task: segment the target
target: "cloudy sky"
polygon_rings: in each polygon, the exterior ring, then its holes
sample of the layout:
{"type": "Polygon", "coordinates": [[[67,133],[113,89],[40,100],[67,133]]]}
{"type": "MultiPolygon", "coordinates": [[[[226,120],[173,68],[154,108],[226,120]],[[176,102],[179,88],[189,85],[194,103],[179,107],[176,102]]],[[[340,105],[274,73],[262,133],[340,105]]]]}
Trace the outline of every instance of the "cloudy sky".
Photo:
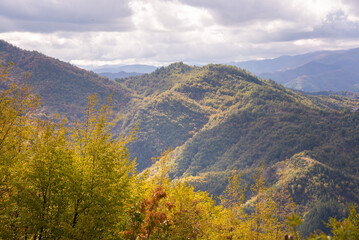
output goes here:
{"type": "Polygon", "coordinates": [[[177,61],[181,61],[192,64],[219,63],[255,59],[272,58],[282,55],[293,55],[312,51],[323,50],[345,49],[359,47],[359,0],[354,0],[0,0],[0,38],[27,50],[36,50],[55,58],[82,66],[112,64],[141,64],[164,65],[177,61]]]}

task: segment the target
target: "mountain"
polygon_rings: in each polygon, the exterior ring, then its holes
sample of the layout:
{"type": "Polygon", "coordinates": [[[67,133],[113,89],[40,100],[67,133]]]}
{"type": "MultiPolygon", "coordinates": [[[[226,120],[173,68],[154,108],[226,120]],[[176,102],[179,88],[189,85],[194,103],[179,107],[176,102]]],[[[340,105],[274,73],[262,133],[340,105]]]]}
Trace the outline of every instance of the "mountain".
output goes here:
{"type": "Polygon", "coordinates": [[[272,59],[254,60],[250,61],[234,62],[228,64],[233,65],[248,70],[254,74],[259,75],[265,73],[278,72],[287,70],[292,69],[321,58],[324,56],[342,52],[342,51],[321,51],[317,52],[313,52],[299,55],[291,56],[281,56],[277,58],[272,59]]]}
{"type": "Polygon", "coordinates": [[[136,65],[121,65],[119,66],[115,65],[103,66],[99,68],[93,68],[93,71],[100,75],[100,76],[107,77],[112,80],[129,77],[132,76],[137,76],[155,71],[157,67],[149,65],[142,65],[138,64],[136,65]]]}
{"type": "Polygon", "coordinates": [[[117,73],[106,72],[102,72],[98,73],[100,76],[107,77],[112,80],[123,78],[125,78],[133,76],[137,76],[142,75],[142,73],[132,72],[128,72],[130,73],[122,71],[117,73]]]}
{"type": "Polygon", "coordinates": [[[328,91],[359,91],[359,49],[349,49],[351,50],[331,51],[327,51],[317,52],[294,56],[285,56],[269,60],[253,61],[233,63],[235,65],[244,68],[266,79],[272,79],[288,88],[309,92],[328,91]]]}
{"type": "MultiPolygon", "coordinates": [[[[204,159],[219,165],[222,158],[229,163],[228,158],[234,159],[245,158],[237,149],[234,153],[227,152],[225,157],[221,156],[227,148],[233,148],[232,144],[238,144],[242,147],[255,139],[269,139],[261,157],[258,150],[253,149],[254,145],[249,145],[246,151],[251,155],[250,159],[271,161],[282,154],[281,146],[275,146],[276,150],[268,151],[273,137],[277,144],[286,142],[291,136],[292,132],[286,130],[292,129],[293,133],[299,133],[305,136],[298,139],[284,149],[292,147],[301,150],[310,149],[311,142],[316,142],[318,136],[308,126],[323,128],[318,125],[323,124],[328,120],[323,116],[323,111],[332,118],[329,122],[338,121],[341,115],[335,110],[344,108],[340,105],[345,103],[347,107],[357,108],[358,101],[346,99],[338,96],[322,97],[311,96],[291,91],[271,81],[264,81],[238,68],[219,65],[210,65],[203,67],[192,67],[179,63],[157,70],[151,74],[128,78],[120,83],[137,94],[133,109],[123,118],[123,127],[131,129],[138,123],[140,128],[139,133],[145,134],[138,139],[143,143],[137,148],[143,150],[134,152],[145,154],[145,158],[138,157],[140,164],[169,147],[178,147],[180,142],[186,143],[183,148],[199,139],[207,144],[213,137],[213,145],[223,141],[219,137],[221,133],[228,143],[218,148],[218,152],[214,146],[209,147],[202,146],[203,151],[214,151],[210,153],[206,153],[197,160],[204,159]],[[260,124],[269,124],[271,132],[263,126],[260,124]],[[235,132],[226,125],[231,125],[235,127],[235,132]],[[251,130],[256,134],[250,132],[250,128],[260,128],[251,130]],[[162,146],[157,150],[153,150],[158,146],[162,146]],[[248,139],[242,138],[248,134],[248,139]],[[240,138],[243,142],[237,143],[240,138]],[[245,123],[252,124],[247,127],[245,123]],[[149,142],[144,142],[147,137],[149,142]],[[149,148],[149,154],[145,153],[149,148]],[[284,128],[286,124],[289,129],[284,128]],[[259,131],[262,126],[263,130],[259,131]]],[[[204,170],[205,165],[195,167],[201,171],[194,170],[191,174],[196,174],[204,170]]],[[[194,161],[195,156],[190,156],[188,161],[194,161]]],[[[290,157],[290,153],[280,158],[290,157]]],[[[150,166],[149,162],[143,166],[150,166]]]]}
{"type": "Polygon", "coordinates": [[[148,65],[135,64],[133,65],[107,65],[99,67],[92,68],[93,71],[97,73],[107,72],[112,73],[125,72],[130,73],[132,72],[144,74],[145,73],[150,73],[156,70],[157,68],[156,66],[148,65]]]}
{"type": "Polygon", "coordinates": [[[137,95],[132,101],[132,110],[125,115],[120,127],[121,131],[129,132],[138,125],[137,140],[129,144],[130,151],[137,159],[139,169],[144,169],[152,165],[151,157],[157,156],[168,148],[173,148],[171,177],[179,181],[186,181],[200,189],[218,196],[225,188],[229,175],[234,168],[240,169],[246,182],[251,184],[253,172],[263,163],[265,174],[270,186],[275,189],[278,184],[279,174],[284,166],[288,187],[295,201],[308,218],[306,222],[307,226],[320,227],[313,217],[314,211],[324,211],[328,208],[334,209],[327,217],[340,214],[340,207],[343,202],[358,202],[359,198],[359,127],[359,100],[337,96],[318,96],[308,95],[287,89],[272,81],[260,79],[239,68],[221,65],[209,65],[202,67],[191,67],[181,63],[176,63],[152,73],[119,81],[122,85],[137,95]]]}
{"type": "Polygon", "coordinates": [[[62,115],[66,115],[71,119],[78,119],[82,115],[84,107],[87,105],[87,98],[91,95],[95,93],[101,98],[103,103],[113,93],[113,100],[118,110],[130,100],[130,93],[126,90],[113,82],[92,72],[87,71],[53,58],[48,57],[35,51],[27,51],[16,47],[0,39],[0,64],[5,65],[12,61],[15,65],[10,73],[10,78],[14,79],[19,78],[25,78],[26,73],[30,73],[29,83],[33,88],[35,93],[38,93],[43,103],[43,110],[47,113],[58,113],[62,115]]]}

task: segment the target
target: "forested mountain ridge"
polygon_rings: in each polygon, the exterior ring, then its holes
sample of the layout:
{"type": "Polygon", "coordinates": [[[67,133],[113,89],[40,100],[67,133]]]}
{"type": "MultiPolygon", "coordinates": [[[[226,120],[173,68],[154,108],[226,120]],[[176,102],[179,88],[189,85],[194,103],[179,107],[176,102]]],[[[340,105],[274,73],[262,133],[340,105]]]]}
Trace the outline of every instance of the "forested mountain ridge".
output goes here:
{"type": "MultiPolygon", "coordinates": [[[[320,133],[310,135],[314,130],[320,132],[326,122],[337,121],[334,125],[339,123],[345,114],[336,110],[348,108],[348,115],[356,115],[354,110],[358,105],[358,100],[344,98],[339,96],[323,97],[310,96],[291,91],[271,81],[264,81],[244,71],[234,67],[219,65],[210,65],[203,67],[190,67],[181,63],[176,63],[147,75],[125,79],[121,83],[137,95],[137,106],[134,111],[124,118],[124,127],[129,126],[133,127],[135,123],[140,123],[139,133],[148,134],[154,134],[149,139],[162,140],[163,148],[180,146],[169,141],[170,135],[175,139],[182,139],[183,137],[176,138],[176,133],[188,134],[187,138],[192,142],[198,139],[206,139],[206,145],[213,138],[213,145],[220,143],[227,147],[221,147],[222,151],[234,142],[225,143],[216,137],[223,133],[227,140],[238,141],[240,135],[263,140],[262,134],[269,138],[277,140],[276,144],[286,139],[291,139],[292,134],[304,134],[301,138],[289,145],[296,149],[309,150],[320,144],[320,133]],[[244,133],[238,133],[244,125],[248,124],[244,133]],[[251,128],[261,128],[253,133],[247,133],[251,128]],[[183,121],[189,121],[185,126],[183,121]],[[171,122],[172,126],[165,126],[171,122]],[[165,134],[158,134],[161,130],[165,134]],[[235,128],[224,127],[228,125],[235,128]],[[271,129],[264,127],[270,125],[271,129]],[[205,138],[203,134],[209,134],[205,138]]],[[[256,157],[259,159],[269,161],[276,155],[281,156],[279,145],[275,153],[265,152],[266,157],[256,157]]],[[[147,159],[139,158],[140,164],[147,159]]],[[[251,154],[259,151],[247,150],[251,154]]],[[[145,142],[143,137],[138,138],[145,142]]],[[[215,154],[220,154],[217,150],[215,154]]],[[[230,156],[228,151],[226,156],[230,156]]],[[[146,157],[150,158],[151,154],[146,157]]],[[[200,167],[201,171],[205,170],[200,167]]]]}
{"type": "Polygon", "coordinates": [[[44,55],[35,51],[27,51],[16,47],[0,39],[0,63],[6,65],[10,62],[15,63],[9,77],[11,79],[23,79],[27,72],[30,76],[28,82],[33,88],[35,93],[38,93],[43,102],[42,110],[47,114],[56,113],[75,119],[79,119],[83,113],[83,109],[87,103],[87,98],[91,95],[95,93],[104,101],[113,93],[113,100],[117,107],[125,106],[130,98],[129,93],[120,87],[107,79],[96,74],[79,68],[72,65],[44,55]]]}
{"type": "Polygon", "coordinates": [[[292,195],[303,211],[309,214],[306,223],[307,234],[322,223],[313,217],[313,211],[325,212],[325,208],[331,208],[330,215],[340,215],[339,207],[344,202],[357,202],[359,198],[359,183],[357,178],[359,171],[359,123],[358,100],[333,95],[325,97],[308,95],[289,90],[274,82],[260,79],[239,68],[221,65],[209,65],[202,67],[191,67],[181,63],[176,63],[146,75],[118,81],[136,94],[136,107],[124,117],[122,129],[133,129],[138,122],[139,128],[137,133],[138,139],[129,144],[130,151],[137,159],[140,170],[152,164],[151,157],[170,147],[174,149],[173,154],[171,176],[179,181],[185,180],[201,189],[218,196],[225,188],[229,175],[233,169],[239,169],[244,172],[243,178],[250,184],[253,173],[263,162],[266,176],[274,188],[278,183],[277,166],[283,165],[286,160],[289,165],[294,166],[292,173],[288,174],[288,183],[292,195]]]}

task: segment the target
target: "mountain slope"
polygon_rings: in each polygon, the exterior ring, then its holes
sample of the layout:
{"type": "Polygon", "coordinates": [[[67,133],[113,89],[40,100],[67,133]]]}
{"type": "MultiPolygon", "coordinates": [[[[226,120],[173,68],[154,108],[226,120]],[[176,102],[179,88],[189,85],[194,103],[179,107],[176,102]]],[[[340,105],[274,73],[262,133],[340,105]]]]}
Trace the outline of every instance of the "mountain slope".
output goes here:
{"type": "Polygon", "coordinates": [[[70,119],[76,119],[81,116],[84,108],[87,104],[87,97],[95,93],[104,101],[113,93],[113,101],[116,106],[123,106],[130,100],[130,93],[116,84],[92,72],[89,72],[53,58],[48,57],[40,53],[32,51],[26,51],[16,47],[4,41],[0,40],[0,63],[6,65],[11,61],[15,64],[10,74],[10,79],[25,78],[26,73],[30,73],[29,83],[33,88],[35,93],[38,93],[43,102],[43,107],[47,113],[59,113],[63,115],[67,115],[70,119]]]}
{"type": "Polygon", "coordinates": [[[138,95],[134,104],[133,111],[124,116],[122,129],[126,129],[125,132],[129,132],[139,123],[138,140],[130,144],[130,151],[137,156],[140,169],[151,165],[150,157],[157,156],[165,149],[169,147],[174,148],[183,144],[201,129],[208,123],[209,117],[221,111],[221,108],[226,108],[236,101],[235,97],[237,89],[242,86],[232,81],[221,80],[223,74],[228,74],[228,77],[236,76],[244,81],[252,81],[262,84],[262,82],[245,72],[233,67],[225,68],[225,72],[221,72],[221,68],[215,65],[210,65],[204,68],[190,67],[180,62],[158,70],[151,74],[130,78],[121,83],[138,95]]]}
{"type": "MultiPolygon", "coordinates": [[[[151,142],[159,139],[166,144],[149,154],[143,154],[148,159],[138,158],[140,164],[148,161],[153,154],[157,155],[168,147],[173,147],[181,146],[181,150],[176,159],[176,176],[191,175],[206,171],[256,165],[263,161],[269,163],[282,160],[304,150],[322,149],[328,141],[333,141],[337,138],[350,138],[346,135],[342,137],[336,127],[347,124],[355,134],[359,130],[354,127],[358,120],[356,112],[343,112],[337,111],[344,102],[349,107],[354,108],[358,107],[358,101],[346,99],[342,97],[317,97],[300,94],[286,89],[270,81],[263,81],[238,68],[218,65],[210,65],[200,68],[177,63],[156,71],[152,74],[127,79],[122,84],[138,94],[136,110],[125,117],[123,127],[134,127],[134,123],[140,123],[139,136],[143,149],[147,149],[151,142]],[[153,133],[146,141],[144,136],[153,133]],[[168,132],[166,135],[158,132],[168,132]],[[186,118],[187,124],[183,123],[186,118]]],[[[139,146],[135,152],[145,152],[139,146]]]]}
{"type": "MultiPolygon", "coordinates": [[[[315,228],[325,228],[321,223],[334,216],[342,217],[343,202],[359,202],[359,182],[357,178],[359,171],[359,100],[346,98],[341,96],[315,96],[303,94],[287,89],[272,81],[262,80],[236,67],[220,65],[210,65],[202,67],[191,67],[178,62],[165,68],[158,69],[154,73],[122,80],[121,84],[134,93],[131,110],[124,116],[120,130],[128,133],[139,123],[137,135],[139,139],[129,144],[129,151],[136,156],[140,171],[152,165],[151,157],[158,156],[169,147],[174,149],[169,163],[172,167],[169,174],[177,181],[185,181],[216,196],[221,194],[233,169],[238,169],[243,173],[242,177],[245,183],[253,183],[253,175],[263,163],[265,176],[270,189],[277,189],[282,183],[283,175],[286,180],[285,184],[306,220],[301,232],[308,233],[315,228]],[[317,212],[324,213],[323,218],[316,217],[317,212]],[[286,169],[284,174],[280,169],[286,169]]],[[[250,199],[251,195],[246,195],[246,200],[250,199]]],[[[149,171],[157,171],[154,167],[149,171]]]]}

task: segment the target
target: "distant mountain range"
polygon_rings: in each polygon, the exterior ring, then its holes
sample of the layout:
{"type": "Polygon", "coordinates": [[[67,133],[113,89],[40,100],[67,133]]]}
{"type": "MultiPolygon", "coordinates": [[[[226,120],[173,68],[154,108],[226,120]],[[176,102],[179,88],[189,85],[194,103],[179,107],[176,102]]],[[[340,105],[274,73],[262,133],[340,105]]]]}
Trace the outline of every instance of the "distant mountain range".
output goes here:
{"type": "Polygon", "coordinates": [[[157,69],[157,67],[156,66],[146,65],[137,64],[133,65],[108,65],[99,67],[95,67],[91,68],[90,69],[101,76],[106,77],[112,80],[129,77],[134,76],[138,76],[143,74],[150,73],[157,69]]]}
{"type": "Polygon", "coordinates": [[[106,77],[112,80],[118,79],[125,78],[133,76],[138,76],[143,74],[144,73],[132,72],[127,73],[129,72],[127,72],[121,71],[116,73],[106,72],[99,72],[98,74],[101,76],[106,77]]]}
{"type": "Polygon", "coordinates": [[[158,68],[155,66],[149,65],[135,64],[133,65],[106,65],[104,66],[91,68],[91,70],[97,73],[106,72],[112,73],[125,72],[129,73],[134,72],[143,74],[152,72],[158,68]]]}
{"type": "MultiPolygon", "coordinates": [[[[292,56],[283,56],[273,59],[268,59],[255,61],[233,62],[227,64],[236,66],[245,69],[258,76],[265,79],[271,79],[289,88],[306,92],[337,91],[344,91],[359,92],[359,48],[357,49],[330,51],[325,51],[313,52],[305,54],[292,56]]],[[[119,78],[124,78],[153,72],[158,67],[149,65],[116,65],[114,66],[103,66],[99,68],[93,68],[92,70],[102,76],[107,77],[112,80],[119,78]]]]}
{"type": "Polygon", "coordinates": [[[255,61],[237,62],[231,64],[245,69],[265,79],[271,79],[289,88],[308,92],[331,91],[352,91],[359,92],[359,48],[355,49],[336,51],[323,51],[294,56],[283,56],[279,58],[255,61]]]}
{"type": "MultiPolygon", "coordinates": [[[[0,64],[6,64],[12,60],[15,64],[10,76],[11,81],[21,78],[29,71],[31,75],[29,82],[42,99],[44,112],[48,114],[60,113],[69,117],[70,122],[80,118],[87,101],[87,97],[94,93],[98,94],[103,102],[112,94],[115,114],[120,114],[122,118],[113,130],[116,134],[130,134],[137,125],[136,139],[127,145],[132,157],[136,157],[139,171],[148,169],[150,173],[154,171],[151,158],[156,157],[169,148],[173,148],[172,157],[169,163],[172,167],[169,175],[177,181],[184,181],[217,196],[224,190],[229,176],[234,168],[241,170],[244,183],[253,183],[252,175],[263,164],[268,187],[275,190],[279,185],[279,178],[285,179],[285,183],[305,220],[302,231],[307,233],[321,227],[322,221],[327,221],[329,216],[339,216],[343,214],[342,207],[345,202],[359,202],[359,100],[336,95],[320,96],[306,94],[288,89],[270,80],[261,79],[242,69],[232,66],[210,64],[202,67],[194,67],[181,63],[175,63],[168,66],[159,68],[148,74],[110,81],[108,79],[36,52],[25,51],[0,40],[0,64]]],[[[328,56],[309,72],[318,75],[319,69],[326,72],[332,68],[326,66],[334,63],[338,71],[354,65],[355,49],[351,59],[347,53],[341,58],[328,56]]],[[[303,61],[299,68],[311,63],[303,61]]],[[[246,200],[250,199],[251,195],[246,195],[246,200]]],[[[271,69],[283,69],[278,66],[271,69]]]]}

